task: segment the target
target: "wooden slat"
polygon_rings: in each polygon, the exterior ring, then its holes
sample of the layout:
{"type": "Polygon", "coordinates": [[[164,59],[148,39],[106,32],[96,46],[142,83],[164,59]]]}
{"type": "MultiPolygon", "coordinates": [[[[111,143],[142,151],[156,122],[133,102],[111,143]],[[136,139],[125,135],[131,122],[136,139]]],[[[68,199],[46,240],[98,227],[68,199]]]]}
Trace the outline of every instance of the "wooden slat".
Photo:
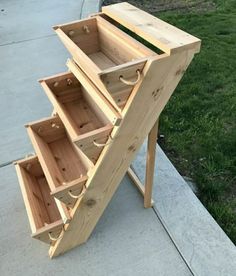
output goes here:
{"type": "MultiPolygon", "coordinates": [[[[111,70],[105,74],[113,76],[112,72],[119,70],[119,74],[122,71],[120,65],[124,67],[129,67],[129,72],[132,68],[132,75],[131,78],[137,74],[135,70],[138,61],[141,70],[147,59],[151,56],[156,56],[157,54],[140,43],[98,15],[97,17],[90,18],[91,21],[96,22],[98,36],[91,38],[90,45],[87,42],[90,36],[82,34],[77,36],[77,38],[68,35],[68,30],[71,29],[75,30],[79,27],[79,32],[84,24],[82,21],[75,23],[75,25],[68,23],[69,29],[66,25],[53,27],[54,29],[68,50],[79,67],[88,75],[91,80],[98,88],[119,113],[120,110],[121,112],[120,105],[116,103],[112,96],[113,89],[107,86],[109,79],[104,86],[103,80],[100,77],[104,70],[109,69],[111,70]],[[99,43],[95,50],[91,50],[89,46],[99,43]],[[80,47],[80,45],[85,38],[86,46],[80,47]],[[134,69],[131,67],[133,62],[134,69]],[[64,31],[66,27],[67,31],[64,31]]],[[[121,86],[121,87],[125,85],[120,82],[119,78],[113,78],[112,82],[121,86]]],[[[115,91],[120,90],[118,86],[115,91]]],[[[68,66],[70,66],[69,62],[68,66]]]]}
{"type": "Polygon", "coordinates": [[[57,188],[53,191],[52,195],[60,199],[60,198],[63,193],[63,200],[67,202],[67,205],[72,208],[76,200],[71,197],[68,192],[70,192],[69,191],[73,193],[73,195],[77,195],[81,193],[83,186],[86,182],[88,178],[87,176],[84,176],[80,178],[81,179],[71,181],[71,182],[64,183],[64,185],[57,188]]]}
{"type": "Polygon", "coordinates": [[[70,134],[72,138],[76,138],[77,136],[76,125],[70,119],[68,112],[67,113],[65,109],[64,111],[62,104],[57,100],[55,96],[50,89],[47,84],[45,80],[40,80],[40,83],[42,87],[52,104],[56,112],[67,127],[67,130],[70,134]]]}
{"type": "MultiPolygon", "coordinates": [[[[123,65],[116,66],[116,70],[111,69],[109,68],[100,73],[99,76],[101,79],[106,88],[109,92],[113,98],[113,101],[115,101],[115,93],[129,90],[130,93],[133,90],[134,86],[128,86],[119,80],[120,76],[121,76],[125,79],[131,81],[133,81],[137,79],[137,70],[142,71],[144,67],[147,60],[146,58],[142,58],[134,61],[128,62],[125,64],[121,64],[123,65]]],[[[115,102],[117,106],[119,103],[115,102]]],[[[142,75],[141,78],[142,80],[142,75]]]]}
{"type": "Polygon", "coordinates": [[[95,141],[97,139],[99,139],[109,135],[113,127],[114,126],[107,124],[109,125],[107,125],[103,127],[90,132],[91,133],[86,133],[82,135],[81,135],[75,140],[72,141],[75,142],[79,145],[79,148],[81,148],[81,150],[87,146],[94,143],[92,142],[95,141]]]}
{"type": "Polygon", "coordinates": [[[156,145],[157,141],[158,129],[158,120],[157,120],[148,135],[147,152],[146,172],[145,183],[144,203],[144,207],[149,209],[152,205],[152,196],[153,184],[153,180],[155,164],[156,145]]]}
{"type": "Polygon", "coordinates": [[[110,17],[146,40],[168,54],[172,54],[178,52],[190,49],[192,49],[196,52],[199,52],[200,48],[201,41],[197,38],[167,23],[145,12],[126,2],[116,4],[103,7],[102,8],[103,13],[110,17]]]}
{"type": "Polygon", "coordinates": [[[89,55],[89,57],[94,63],[98,65],[98,67],[102,70],[112,67],[116,66],[117,65],[102,52],[100,51],[98,52],[96,52],[89,55]]]}
{"type": "Polygon", "coordinates": [[[98,23],[98,29],[100,36],[100,40],[102,40],[100,43],[100,48],[107,48],[106,47],[110,48],[117,49],[117,54],[123,56],[121,55],[126,55],[119,61],[118,59],[118,63],[119,65],[122,60],[122,63],[130,61],[135,59],[136,58],[142,58],[152,56],[156,56],[157,54],[153,51],[144,45],[127,34],[100,16],[94,17],[96,18],[98,23]],[[105,44],[104,46],[102,42],[106,43],[105,44]]]}
{"type": "Polygon", "coordinates": [[[37,223],[35,220],[34,214],[37,208],[35,205],[32,205],[31,207],[31,198],[28,193],[27,190],[27,186],[26,188],[25,184],[27,181],[26,177],[24,174],[24,172],[20,164],[15,163],[15,166],[22,194],[28,217],[32,233],[35,233],[37,230],[37,223]]]}
{"type": "Polygon", "coordinates": [[[58,238],[63,230],[64,224],[62,220],[59,220],[45,226],[38,230],[34,233],[31,235],[33,239],[34,238],[46,243],[51,244],[55,243],[55,241],[51,241],[50,236],[49,238],[49,233],[54,238],[58,238]]]}
{"type": "Polygon", "coordinates": [[[113,126],[108,124],[108,125],[90,132],[83,135],[80,135],[77,139],[73,140],[73,141],[82,152],[95,164],[100,154],[104,147],[98,147],[93,143],[95,142],[100,144],[104,144],[106,143],[113,128],[113,126]]]}

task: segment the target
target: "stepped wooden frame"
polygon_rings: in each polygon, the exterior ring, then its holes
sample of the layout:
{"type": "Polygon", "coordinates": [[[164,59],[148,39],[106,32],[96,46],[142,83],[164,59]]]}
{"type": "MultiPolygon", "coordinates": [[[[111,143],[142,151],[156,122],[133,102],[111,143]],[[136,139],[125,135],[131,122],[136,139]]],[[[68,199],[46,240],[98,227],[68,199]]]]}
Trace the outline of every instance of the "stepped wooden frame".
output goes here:
{"type": "MultiPolygon", "coordinates": [[[[103,118],[103,124],[97,124],[96,128],[110,127],[105,136],[105,140],[98,143],[101,148],[94,161],[91,157],[91,152],[87,153],[80,148],[73,144],[80,134],[73,129],[73,123],[67,115],[72,114],[68,108],[63,107],[63,96],[68,101],[74,100],[74,93],[58,95],[57,85],[60,85],[57,80],[48,78],[40,81],[53,105],[55,116],[40,122],[28,126],[28,131],[35,148],[36,153],[51,189],[58,189],[55,185],[55,171],[59,176],[60,183],[66,180],[58,172],[61,165],[55,163],[50,152],[54,149],[50,146],[44,146],[51,140],[61,139],[68,147],[74,145],[73,150],[77,150],[73,158],[79,158],[83,166],[82,175],[86,178],[80,187],[79,195],[69,207],[70,221],[65,224],[59,236],[50,246],[49,254],[51,258],[59,255],[87,241],[98,221],[119,185],[122,179],[127,172],[144,196],[144,206],[148,208],[152,205],[152,192],[155,152],[158,124],[158,119],[161,113],[196,53],[200,50],[201,41],[197,38],[188,34],[153,16],[125,2],[108,6],[102,8],[102,13],[95,14],[91,18],[68,24],[59,25],[54,28],[71,54],[73,59],[66,61],[70,72],[57,76],[68,83],[72,77],[76,83],[76,77],[84,88],[83,92],[85,99],[89,95],[96,104],[95,114],[100,108],[109,120],[103,118]],[[138,178],[130,166],[137,152],[148,135],[147,163],[145,186],[141,184],[138,178]],[[120,30],[116,25],[120,24],[162,51],[164,53],[158,54],[153,52],[120,30]],[[40,130],[40,126],[46,124],[50,129],[50,136],[37,138],[44,135],[40,130]],[[58,137],[54,134],[58,131],[58,137]],[[42,149],[46,149],[46,155],[42,149]]],[[[94,126],[88,131],[86,139],[94,143],[94,137],[90,138],[89,132],[94,130],[94,126]]],[[[67,163],[73,166],[72,162],[66,157],[67,163]]],[[[76,181],[78,173],[74,176],[76,181]]],[[[58,157],[64,159],[63,155],[58,157]]],[[[52,193],[55,197],[57,193],[52,193]]],[[[67,200],[63,201],[68,204],[67,200]]]]}

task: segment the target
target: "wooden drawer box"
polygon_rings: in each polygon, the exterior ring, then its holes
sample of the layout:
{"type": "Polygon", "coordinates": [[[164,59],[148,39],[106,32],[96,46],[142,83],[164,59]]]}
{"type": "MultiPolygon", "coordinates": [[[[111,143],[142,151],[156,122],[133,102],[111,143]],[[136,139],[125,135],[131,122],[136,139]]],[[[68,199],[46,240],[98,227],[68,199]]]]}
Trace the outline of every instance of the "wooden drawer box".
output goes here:
{"type": "Polygon", "coordinates": [[[69,213],[64,204],[59,201],[55,202],[57,201],[50,195],[50,190],[37,156],[33,156],[17,162],[15,164],[16,169],[21,189],[29,220],[32,232],[32,237],[40,240],[47,243],[51,243],[55,239],[59,237],[63,229],[63,225],[69,221],[69,213]],[[67,219],[63,221],[63,217],[67,219]]]}
{"type": "Polygon", "coordinates": [[[65,72],[61,74],[40,80],[42,86],[54,107],[54,112],[56,111],[66,128],[71,139],[84,153],[91,161],[95,164],[103,148],[101,145],[105,143],[108,139],[113,126],[104,113],[100,108],[95,100],[90,95],[72,73],[65,72]]]}
{"type": "Polygon", "coordinates": [[[69,206],[72,207],[76,201],[76,197],[83,193],[87,179],[87,171],[91,168],[91,164],[81,151],[73,144],[68,136],[64,126],[62,122],[58,116],[54,116],[37,122],[31,123],[26,126],[28,133],[45,175],[51,190],[51,194],[55,197],[69,206]]]}
{"type": "Polygon", "coordinates": [[[122,31],[100,16],[96,16],[91,18],[78,21],[66,24],[55,26],[54,29],[79,66],[84,70],[89,77],[97,86],[110,102],[115,106],[118,111],[122,110],[134,86],[142,77],[141,73],[148,57],[155,55],[155,53],[122,31]]]}

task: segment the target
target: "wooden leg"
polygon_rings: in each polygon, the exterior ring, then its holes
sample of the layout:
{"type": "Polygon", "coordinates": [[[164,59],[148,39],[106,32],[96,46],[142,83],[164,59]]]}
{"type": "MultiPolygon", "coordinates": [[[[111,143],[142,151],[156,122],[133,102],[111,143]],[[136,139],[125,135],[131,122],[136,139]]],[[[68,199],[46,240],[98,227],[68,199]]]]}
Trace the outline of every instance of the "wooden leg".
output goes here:
{"type": "MultiPolygon", "coordinates": [[[[143,184],[138,177],[134,171],[130,166],[127,172],[128,175],[134,184],[135,184],[142,196],[144,196],[145,192],[145,188],[143,184]]],[[[154,203],[154,202],[151,198],[151,206],[149,207],[152,207],[154,203]]]]}
{"type": "Polygon", "coordinates": [[[156,145],[158,132],[158,125],[159,119],[158,119],[148,135],[147,155],[146,164],[146,170],[145,185],[142,183],[132,168],[133,167],[129,167],[127,173],[132,181],[136,186],[140,192],[144,197],[144,206],[145,208],[149,208],[153,206],[154,202],[152,199],[153,179],[154,176],[155,160],[156,145]]]}
{"type": "Polygon", "coordinates": [[[149,209],[152,205],[152,196],[153,182],[155,163],[156,143],[157,143],[158,127],[159,119],[158,119],[151,130],[148,136],[147,154],[146,169],[145,185],[144,196],[144,207],[149,209]]]}

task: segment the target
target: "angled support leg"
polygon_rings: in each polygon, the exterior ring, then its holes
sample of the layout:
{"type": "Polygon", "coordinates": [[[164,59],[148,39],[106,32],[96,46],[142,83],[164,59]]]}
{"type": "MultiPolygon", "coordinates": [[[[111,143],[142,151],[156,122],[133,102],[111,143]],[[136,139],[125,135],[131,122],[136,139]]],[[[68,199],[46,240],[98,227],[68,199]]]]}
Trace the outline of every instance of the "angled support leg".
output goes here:
{"type": "Polygon", "coordinates": [[[149,208],[153,206],[154,201],[152,199],[153,181],[155,164],[156,146],[157,138],[158,134],[158,130],[159,118],[155,123],[148,136],[148,137],[146,164],[145,185],[141,183],[140,179],[138,177],[132,168],[130,166],[127,172],[129,176],[140,192],[144,197],[144,206],[145,208],[149,208]]]}

